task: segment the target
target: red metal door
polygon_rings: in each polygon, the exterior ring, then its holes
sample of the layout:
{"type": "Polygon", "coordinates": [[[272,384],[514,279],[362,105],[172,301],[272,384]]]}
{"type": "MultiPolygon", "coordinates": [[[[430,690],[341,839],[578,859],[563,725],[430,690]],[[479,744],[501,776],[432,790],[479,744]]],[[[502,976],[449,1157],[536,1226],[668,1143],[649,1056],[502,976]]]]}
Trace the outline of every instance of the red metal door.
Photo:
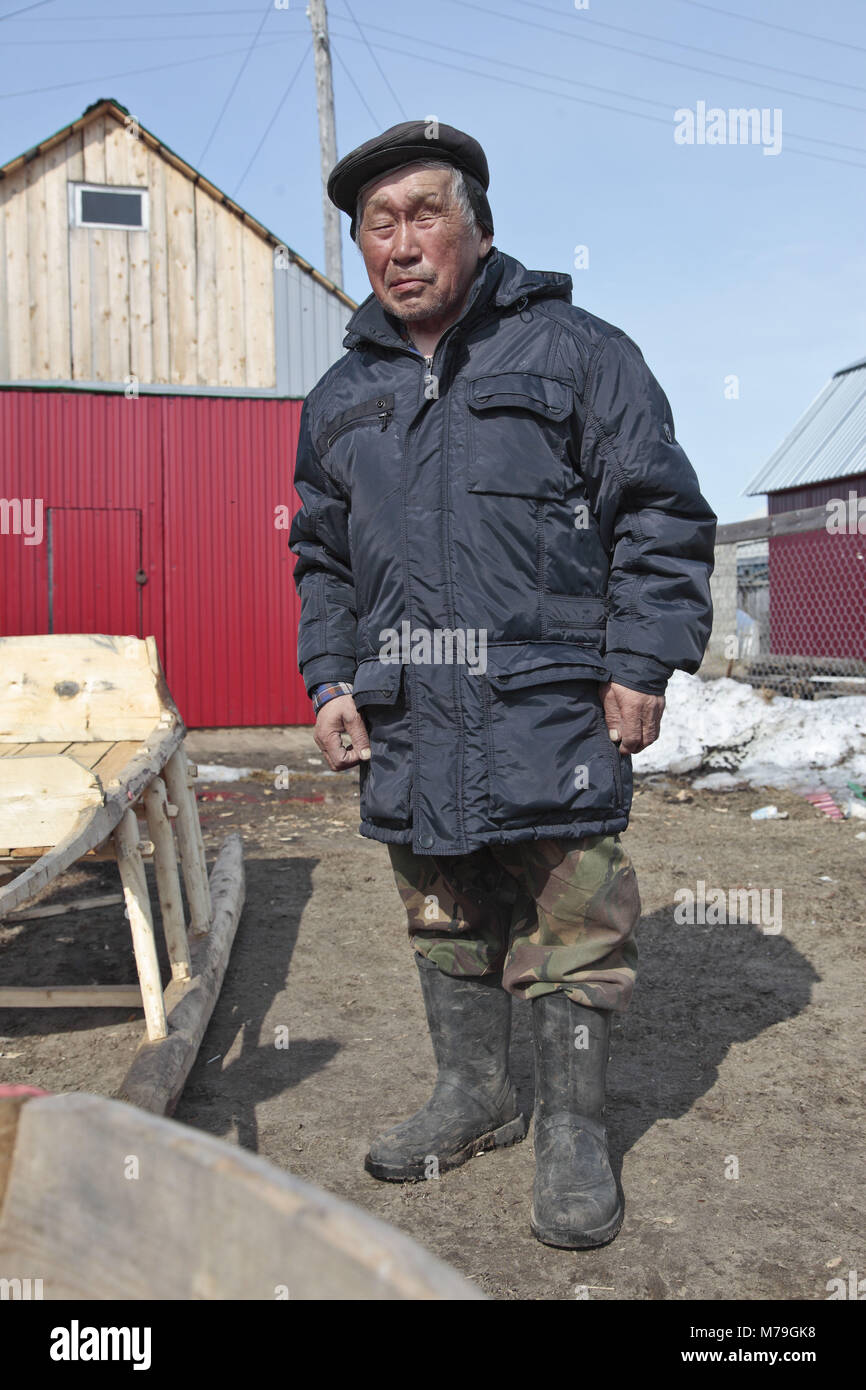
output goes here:
{"type": "Polygon", "coordinates": [[[141,553],[141,510],[131,508],[53,508],[48,508],[48,632],[53,633],[100,633],[142,636],[141,590],[144,578],[141,553]]]}

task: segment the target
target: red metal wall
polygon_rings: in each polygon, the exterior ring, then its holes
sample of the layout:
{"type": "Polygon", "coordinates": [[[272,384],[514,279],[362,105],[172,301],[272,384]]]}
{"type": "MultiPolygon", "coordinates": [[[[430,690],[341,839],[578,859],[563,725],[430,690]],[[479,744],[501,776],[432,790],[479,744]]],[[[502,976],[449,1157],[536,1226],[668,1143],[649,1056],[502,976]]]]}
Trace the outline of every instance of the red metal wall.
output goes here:
{"type": "Polygon", "coordinates": [[[770,653],[780,655],[866,659],[866,536],[854,534],[832,534],[822,530],[769,538],[770,653]]]}
{"type": "Polygon", "coordinates": [[[842,499],[847,503],[851,490],[861,497],[866,496],[866,473],[861,473],[843,478],[791,488],[768,494],[768,515],[772,516],[795,509],[824,505],[832,499],[842,499]]]}
{"type": "Polygon", "coordinates": [[[139,586],[140,635],[155,634],[172,693],[189,727],[310,723],[311,709],[296,668],[298,608],[286,529],[275,528],[276,509],[283,506],[291,517],[299,503],[291,483],[301,406],[299,401],[147,395],[132,400],[116,394],[13,390],[0,392],[0,499],[42,499],[45,511],[43,540],[30,546],[20,534],[0,534],[0,634],[9,635],[47,632],[65,630],[80,617],[83,630],[110,630],[110,616],[135,613],[136,598],[131,589],[140,563],[147,582],[139,586]],[[105,574],[117,574],[118,594],[107,593],[105,574]],[[96,613],[104,613],[107,626],[97,625],[96,613]]]}
{"type": "MultiPolygon", "coordinates": [[[[779,655],[866,659],[866,536],[858,532],[855,512],[855,529],[837,533],[823,529],[769,538],[770,652],[779,655]]],[[[768,495],[768,509],[770,516],[798,508],[823,506],[832,499],[843,499],[847,506],[850,491],[866,497],[866,473],[820,482],[768,495]]]]}

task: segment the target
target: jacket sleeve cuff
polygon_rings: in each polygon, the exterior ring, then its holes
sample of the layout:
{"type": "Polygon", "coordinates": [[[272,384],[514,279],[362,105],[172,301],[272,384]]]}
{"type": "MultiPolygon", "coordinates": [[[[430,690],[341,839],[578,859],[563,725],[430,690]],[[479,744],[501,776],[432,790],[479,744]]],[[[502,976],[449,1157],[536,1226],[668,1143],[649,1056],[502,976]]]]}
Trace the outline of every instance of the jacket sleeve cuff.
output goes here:
{"type": "Polygon", "coordinates": [[[605,664],[610,673],[611,681],[642,693],[657,695],[664,695],[667,683],[672,673],[671,668],[651,657],[624,652],[608,651],[604,657],[605,664]]]}
{"type": "Polygon", "coordinates": [[[357,668],[357,662],[351,657],[325,655],[311,659],[302,668],[302,678],[310,699],[317,686],[327,683],[353,682],[357,668]]]}

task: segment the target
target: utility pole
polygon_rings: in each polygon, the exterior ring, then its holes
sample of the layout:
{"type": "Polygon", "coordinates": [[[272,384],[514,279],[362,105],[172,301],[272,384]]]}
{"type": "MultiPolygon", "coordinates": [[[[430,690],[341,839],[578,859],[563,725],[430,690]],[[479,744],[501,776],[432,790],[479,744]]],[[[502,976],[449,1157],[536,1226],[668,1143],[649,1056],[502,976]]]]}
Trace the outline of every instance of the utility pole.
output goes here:
{"type": "Polygon", "coordinates": [[[309,0],[307,12],[312,27],[320,143],[326,275],[336,284],[342,287],[342,258],[340,214],[327,195],[327,178],[337,159],[333,88],[327,17],[326,0],[309,0]]]}

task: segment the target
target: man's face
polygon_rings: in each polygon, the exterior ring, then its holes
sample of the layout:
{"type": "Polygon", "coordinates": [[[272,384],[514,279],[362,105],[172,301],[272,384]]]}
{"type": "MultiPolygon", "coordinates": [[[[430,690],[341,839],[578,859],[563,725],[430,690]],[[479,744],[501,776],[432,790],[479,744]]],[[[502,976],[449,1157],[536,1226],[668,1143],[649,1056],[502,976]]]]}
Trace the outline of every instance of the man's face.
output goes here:
{"type": "Polygon", "coordinates": [[[385,309],[406,322],[444,319],[460,308],[476,272],[479,258],[488,252],[494,238],[476,226],[470,230],[451,194],[451,175],[448,169],[432,169],[410,164],[380,178],[364,190],[358,240],[373,291],[385,309]]]}

